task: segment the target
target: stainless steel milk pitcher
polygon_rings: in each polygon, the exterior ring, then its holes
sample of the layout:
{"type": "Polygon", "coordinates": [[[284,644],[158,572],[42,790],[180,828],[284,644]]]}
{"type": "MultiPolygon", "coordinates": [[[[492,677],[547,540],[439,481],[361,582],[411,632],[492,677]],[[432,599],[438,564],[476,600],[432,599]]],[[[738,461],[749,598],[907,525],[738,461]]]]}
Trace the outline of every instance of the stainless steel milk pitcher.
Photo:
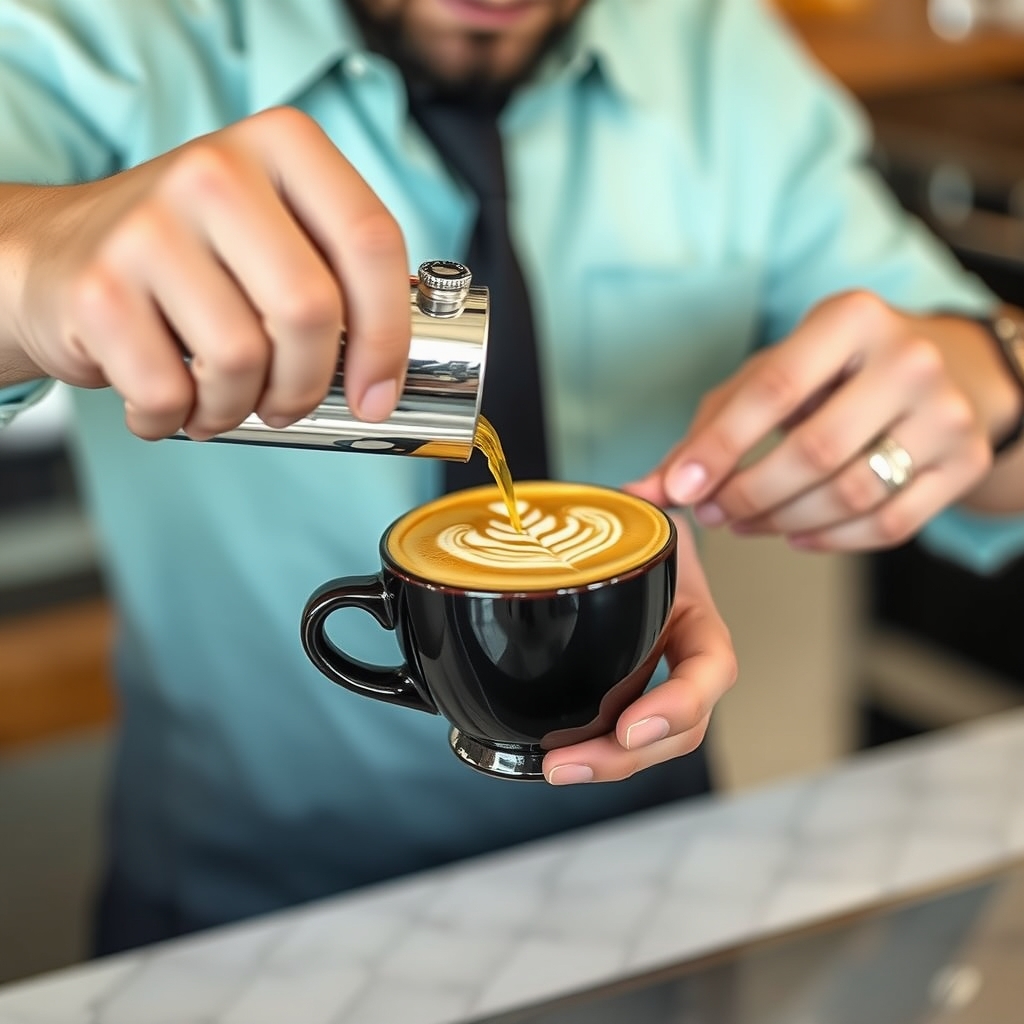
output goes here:
{"type": "Polygon", "coordinates": [[[423,456],[465,461],[471,456],[481,405],[489,316],[488,289],[471,285],[471,271],[460,262],[437,260],[420,264],[416,278],[410,278],[411,345],[405,385],[394,414],[385,421],[370,424],[356,418],[346,402],[344,392],[344,334],[335,376],[323,402],[308,416],[282,429],[269,427],[253,413],[236,428],[210,439],[214,441],[358,452],[423,456]]]}

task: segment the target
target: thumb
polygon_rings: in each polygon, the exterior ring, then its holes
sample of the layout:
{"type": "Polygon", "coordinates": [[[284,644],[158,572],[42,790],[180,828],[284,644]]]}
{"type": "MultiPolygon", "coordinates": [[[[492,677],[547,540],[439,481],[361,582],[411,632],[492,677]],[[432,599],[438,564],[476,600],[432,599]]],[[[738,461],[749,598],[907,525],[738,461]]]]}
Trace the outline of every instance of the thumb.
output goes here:
{"type": "Polygon", "coordinates": [[[693,504],[710,492],[709,472],[702,463],[693,460],[687,453],[691,446],[689,436],[678,445],[653,469],[646,476],[624,485],[623,490],[648,500],[662,508],[679,508],[693,504]]]}
{"type": "Polygon", "coordinates": [[[625,492],[644,499],[662,508],[668,508],[671,504],[662,484],[663,474],[660,466],[652,470],[645,476],[637,480],[626,483],[621,488],[625,492]]]}

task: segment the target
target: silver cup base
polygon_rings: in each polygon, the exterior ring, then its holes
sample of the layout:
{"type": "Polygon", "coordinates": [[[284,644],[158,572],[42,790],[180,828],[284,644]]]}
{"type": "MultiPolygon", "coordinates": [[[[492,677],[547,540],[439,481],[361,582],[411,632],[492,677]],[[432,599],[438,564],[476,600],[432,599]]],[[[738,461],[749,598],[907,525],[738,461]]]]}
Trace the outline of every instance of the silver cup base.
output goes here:
{"type": "Polygon", "coordinates": [[[454,726],[449,733],[450,746],[458,758],[476,770],[493,777],[522,781],[544,781],[542,763],[545,752],[540,746],[527,744],[519,745],[488,743],[462,733],[454,726]]]}

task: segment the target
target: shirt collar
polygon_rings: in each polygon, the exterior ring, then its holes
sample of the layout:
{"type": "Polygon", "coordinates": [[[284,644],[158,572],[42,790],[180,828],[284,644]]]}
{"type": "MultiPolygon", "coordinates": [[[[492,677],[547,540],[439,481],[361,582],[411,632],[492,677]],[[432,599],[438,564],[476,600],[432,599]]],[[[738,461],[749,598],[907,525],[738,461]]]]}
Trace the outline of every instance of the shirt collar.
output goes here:
{"type": "Polygon", "coordinates": [[[251,59],[250,97],[253,111],[291,102],[347,55],[363,49],[361,37],[343,0],[241,0],[247,44],[251,59]]]}
{"type": "MultiPolygon", "coordinates": [[[[253,111],[290,102],[347,56],[365,50],[364,43],[344,0],[246,0],[241,6],[244,13],[246,37],[252,61],[251,100],[253,111]]],[[[593,68],[608,87],[628,99],[642,101],[656,85],[644,56],[645,48],[636,31],[637,13],[628,7],[636,0],[589,0],[562,47],[540,73],[562,71],[582,77],[593,68]]]]}
{"type": "Polygon", "coordinates": [[[650,5],[631,0],[589,0],[567,40],[571,64],[583,71],[593,68],[610,90],[626,100],[642,102],[658,88],[655,70],[647,55],[647,48],[641,27],[644,21],[643,12],[650,5]]]}

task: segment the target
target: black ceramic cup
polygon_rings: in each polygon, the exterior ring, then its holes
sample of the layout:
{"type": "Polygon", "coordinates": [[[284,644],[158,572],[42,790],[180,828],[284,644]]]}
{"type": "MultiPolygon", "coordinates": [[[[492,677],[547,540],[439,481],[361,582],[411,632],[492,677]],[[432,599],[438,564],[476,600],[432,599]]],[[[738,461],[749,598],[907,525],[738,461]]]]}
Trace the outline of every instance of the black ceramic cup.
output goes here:
{"type": "Polygon", "coordinates": [[[393,523],[380,541],[381,571],[373,575],[349,576],[329,581],[312,593],[301,618],[301,639],[308,657],[328,679],[358,694],[445,717],[450,724],[450,745],[458,757],[477,770],[504,779],[543,780],[541,764],[546,751],[611,732],[620,713],[644,691],[660,658],[675,588],[677,534],[666,516],[668,538],[657,551],[626,571],[582,585],[533,590],[472,589],[444,584],[407,570],[389,552],[388,536],[402,520],[393,523]],[[366,610],[383,628],[395,631],[405,663],[394,667],[368,665],[339,649],[325,631],[329,615],[343,607],[366,610]]]}

